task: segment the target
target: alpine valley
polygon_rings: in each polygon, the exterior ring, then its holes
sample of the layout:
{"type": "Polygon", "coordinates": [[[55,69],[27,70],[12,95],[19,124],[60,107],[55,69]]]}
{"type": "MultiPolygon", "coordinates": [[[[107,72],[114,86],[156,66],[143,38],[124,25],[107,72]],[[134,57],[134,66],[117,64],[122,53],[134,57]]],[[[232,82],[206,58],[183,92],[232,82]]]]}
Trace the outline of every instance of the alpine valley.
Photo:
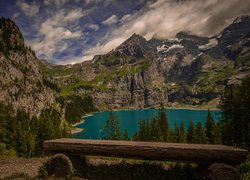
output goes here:
{"type": "Polygon", "coordinates": [[[65,112],[65,106],[59,103],[61,99],[79,96],[83,98],[87,98],[94,106],[97,110],[152,108],[156,107],[163,103],[171,107],[181,107],[185,106],[192,107],[215,107],[218,105],[220,96],[225,87],[230,84],[236,84],[250,74],[250,16],[242,16],[237,18],[219,34],[212,37],[199,37],[191,33],[183,32],[177,33],[175,38],[171,39],[158,39],[154,38],[147,40],[138,34],[134,34],[120,45],[108,53],[103,55],[97,55],[90,61],[72,65],[58,65],[50,64],[44,60],[39,60],[36,56],[32,48],[25,46],[23,37],[19,29],[11,19],[0,18],[0,100],[8,104],[12,104],[14,109],[22,108],[32,114],[39,114],[42,109],[49,106],[59,109],[62,114],[65,112]]]}

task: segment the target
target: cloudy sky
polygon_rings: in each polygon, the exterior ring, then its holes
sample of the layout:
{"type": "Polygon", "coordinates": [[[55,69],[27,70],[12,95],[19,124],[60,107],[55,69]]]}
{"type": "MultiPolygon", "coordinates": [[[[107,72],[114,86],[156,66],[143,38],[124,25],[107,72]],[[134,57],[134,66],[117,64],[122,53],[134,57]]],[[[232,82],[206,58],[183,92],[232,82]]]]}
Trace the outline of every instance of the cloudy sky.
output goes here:
{"type": "Polygon", "coordinates": [[[47,60],[52,63],[60,64],[77,63],[87,60],[91,60],[94,55],[107,53],[128,38],[134,33],[140,34],[147,39],[154,37],[159,38],[172,38],[180,31],[185,31],[202,36],[210,36],[220,32],[223,28],[231,23],[236,17],[241,15],[250,14],[250,0],[5,0],[0,0],[0,16],[9,17],[15,21],[23,33],[26,43],[30,45],[35,50],[38,57],[47,60]]]}

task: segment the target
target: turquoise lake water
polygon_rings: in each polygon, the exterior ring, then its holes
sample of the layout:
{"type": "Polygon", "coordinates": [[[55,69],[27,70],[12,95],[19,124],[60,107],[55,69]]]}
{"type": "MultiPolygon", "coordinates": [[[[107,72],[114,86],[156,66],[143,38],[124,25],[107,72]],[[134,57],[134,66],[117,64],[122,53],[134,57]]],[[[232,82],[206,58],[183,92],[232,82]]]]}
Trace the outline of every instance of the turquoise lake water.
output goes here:
{"type": "MultiPolygon", "coordinates": [[[[147,120],[159,113],[159,110],[153,109],[143,109],[141,110],[128,110],[114,111],[114,114],[118,117],[119,121],[120,128],[122,133],[127,129],[130,137],[132,137],[134,133],[138,130],[138,124],[140,120],[147,120]]],[[[74,135],[75,138],[90,139],[100,139],[102,129],[109,115],[109,112],[98,112],[93,114],[93,116],[84,117],[85,122],[76,126],[79,128],[83,128],[84,130],[83,132],[74,135]]],[[[168,109],[167,112],[168,119],[170,127],[174,128],[174,124],[177,123],[178,125],[183,121],[187,128],[191,119],[192,119],[195,124],[198,122],[205,123],[208,111],[206,110],[202,110],[180,109],[168,109]]],[[[221,110],[211,110],[211,113],[215,122],[218,122],[221,117],[221,110]]]]}

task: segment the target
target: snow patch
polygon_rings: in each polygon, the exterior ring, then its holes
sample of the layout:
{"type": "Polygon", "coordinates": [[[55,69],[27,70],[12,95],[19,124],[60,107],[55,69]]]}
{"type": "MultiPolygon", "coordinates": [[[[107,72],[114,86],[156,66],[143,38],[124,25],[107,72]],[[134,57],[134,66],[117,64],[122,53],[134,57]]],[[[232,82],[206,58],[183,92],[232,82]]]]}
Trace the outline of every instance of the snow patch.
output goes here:
{"type": "Polygon", "coordinates": [[[167,46],[163,44],[164,45],[157,46],[157,51],[160,52],[168,49],[168,47],[167,46]]]}
{"type": "Polygon", "coordinates": [[[208,43],[204,45],[199,46],[199,49],[202,50],[206,50],[216,46],[217,44],[218,46],[218,40],[215,38],[211,38],[213,39],[210,39],[208,43]]]}
{"type": "Polygon", "coordinates": [[[197,55],[198,56],[193,57],[192,61],[193,60],[195,60],[196,59],[202,55],[204,54],[202,52],[197,55]]]}
{"type": "Polygon", "coordinates": [[[179,49],[184,48],[184,46],[180,44],[174,44],[171,46],[170,47],[164,44],[163,45],[157,46],[157,51],[159,52],[163,52],[161,51],[167,52],[174,49],[179,49]]]}
{"type": "Polygon", "coordinates": [[[180,44],[175,44],[173,45],[166,50],[169,51],[175,49],[180,49],[185,47],[180,44]]]}
{"type": "Polygon", "coordinates": [[[178,42],[178,43],[182,41],[182,39],[175,38],[172,38],[167,40],[169,42],[178,42]]]}
{"type": "Polygon", "coordinates": [[[242,22],[242,18],[241,17],[237,17],[235,21],[234,20],[233,24],[242,22]]]}

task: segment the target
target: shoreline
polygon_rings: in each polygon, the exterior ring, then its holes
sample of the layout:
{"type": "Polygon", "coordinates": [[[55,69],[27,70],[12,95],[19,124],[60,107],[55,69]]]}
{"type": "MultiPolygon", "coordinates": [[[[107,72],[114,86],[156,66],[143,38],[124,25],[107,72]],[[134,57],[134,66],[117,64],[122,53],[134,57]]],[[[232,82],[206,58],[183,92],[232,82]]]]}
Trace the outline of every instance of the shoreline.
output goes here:
{"type": "Polygon", "coordinates": [[[83,131],[85,130],[82,128],[75,127],[85,122],[84,118],[86,117],[93,116],[93,114],[91,113],[89,113],[87,114],[84,116],[83,116],[81,121],[77,123],[73,124],[72,125],[73,128],[70,130],[70,134],[77,134],[82,132],[83,131]]]}
{"type": "Polygon", "coordinates": [[[80,124],[84,123],[84,119],[81,120],[81,121],[72,125],[75,129],[76,127],[77,126],[80,124]]]}
{"type": "MultiPolygon", "coordinates": [[[[168,107],[163,109],[176,109],[191,110],[209,110],[207,109],[212,110],[222,110],[216,107],[168,107]]],[[[130,111],[134,110],[132,111],[141,110],[149,110],[151,109],[160,110],[160,108],[144,108],[140,109],[117,109],[111,110],[115,112],[118,111],[130,111]]],[[[88,114],[82,117],[82,118],[91,116],[95,115],[92,113],[97,113],[110,112],[110,110],[105,110],[107,111],[96,111],[88,114]]],[[[80,124],[84,123],[84,118],[83,120],[77,123],[72,125],[73,126],[75,127],[76,126],[80,124]]]]}
{"type": "Polygon", "coordinates": [[[71,130],[70,133],[70,134],[74,135],[72,134],[77,134],[82,132],[83,131],[85,130],[82,128],[75,128],[71,130]]]}
{"type": "MultiPolygon", "coordinates": [[[[209,110],[207,109],[212,110],[222,110],[216,107],[168,107],[163,109],[178,109],[193,110],[209,110]]],[[[140,109],[117,109],[111,110],[115,112],[116,111],[127,111],[134,110],[134,111],[138,110],[142,110],[153,109],[158,110],[161,108],[144,108],[140,109]]],[[[101,111],[94,112],[92,113],[96,113],[109,112],[109,110],[105,111],[101,111]]]]}
{"type": "Polygon", "coordinates": [[[81,124],[85,122],[84,118],[86,117],[93,116],[94,111],[93,113],[89,113],[83,116],[81,121],[77,123],[71,125],[74,127],[79,126],[77,125],[81,124]]]}
{"type": "Polygon", "coordinates": [[[221,110],[221,109],[213,107],[209,108],[210,107],[169,107],[165,109],[179,109],[194,110],[209,110],[207,109],[212,110],[221,110]]]}

